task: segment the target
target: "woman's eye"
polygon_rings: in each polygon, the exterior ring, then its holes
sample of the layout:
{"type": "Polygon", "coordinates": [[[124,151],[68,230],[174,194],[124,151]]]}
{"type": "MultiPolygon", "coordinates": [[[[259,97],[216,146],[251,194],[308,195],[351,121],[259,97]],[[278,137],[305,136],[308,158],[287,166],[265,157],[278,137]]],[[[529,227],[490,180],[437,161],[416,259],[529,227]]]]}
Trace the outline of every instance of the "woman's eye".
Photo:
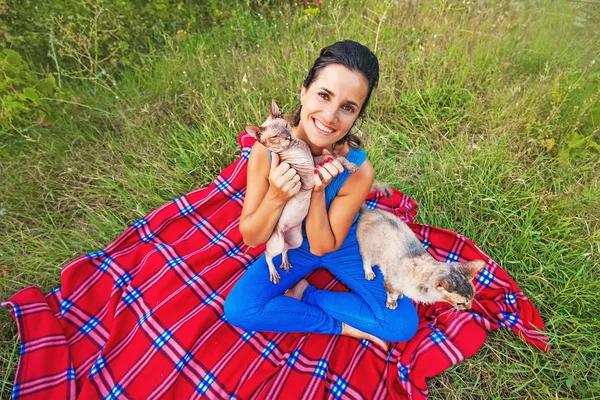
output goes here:
{"type": "Polygon", "coordinates": [[[344,110],[351,113],[354,112],[354,108],[348,105],[347,105],[343,107],[344,110]]]}
{"type": "Polygon", "coordinates": [[[328,99],[328,94],[323,92],[319,92],[318,95],[324,99],[328,99]]]}

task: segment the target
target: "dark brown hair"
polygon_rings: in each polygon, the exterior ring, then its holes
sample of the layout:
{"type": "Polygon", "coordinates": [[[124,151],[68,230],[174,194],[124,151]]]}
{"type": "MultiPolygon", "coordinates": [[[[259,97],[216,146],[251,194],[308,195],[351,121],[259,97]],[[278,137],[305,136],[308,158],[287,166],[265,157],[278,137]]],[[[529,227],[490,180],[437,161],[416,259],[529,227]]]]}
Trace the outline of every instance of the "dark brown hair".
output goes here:
{"type": "MultiPolygon", "coordinates": [[[[317,77],[321,70],[330,65],[335,64],[342,65],[352,71],[362,74],[368,82],[368,93],[359,113],[357,120],[363,116],[370,99],[373,90],[377,85],[379,78],[379,66],[377,57],[365,46],[357,42],[350,40],[345,40],[333,44],[322,49],[319,56],[315,61],[303,83],[304,88],[308,88],[317,77]]],[[[340,145],[347,142],[354,147],[359,147],[361,144],[361,140],[349,131],[346,135],[333,145],[340,145]]],[[[301,106],[294,115],[293,125],[297,126],[300,122],[301,106]]]]}

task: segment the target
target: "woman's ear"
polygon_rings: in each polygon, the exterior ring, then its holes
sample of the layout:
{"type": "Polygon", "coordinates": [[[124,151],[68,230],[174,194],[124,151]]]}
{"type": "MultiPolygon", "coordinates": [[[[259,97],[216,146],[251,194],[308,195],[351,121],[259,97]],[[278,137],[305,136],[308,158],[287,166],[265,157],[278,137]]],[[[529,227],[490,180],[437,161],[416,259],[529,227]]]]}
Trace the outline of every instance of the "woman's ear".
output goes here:
{"type": "Polygon", "coordinates": [[[302,84],[301,93],[301,106],[303,103],[303,101],[307,91],[307,88],[303,85],[302,84]]]}

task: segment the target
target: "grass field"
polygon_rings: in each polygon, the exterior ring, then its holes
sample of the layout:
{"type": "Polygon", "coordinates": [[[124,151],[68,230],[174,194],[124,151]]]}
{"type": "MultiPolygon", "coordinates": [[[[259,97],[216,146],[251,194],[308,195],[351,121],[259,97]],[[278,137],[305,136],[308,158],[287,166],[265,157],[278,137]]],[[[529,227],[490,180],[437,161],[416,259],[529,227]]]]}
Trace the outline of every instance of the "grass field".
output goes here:
{"type": "MultiPolygon", "coordinates": [[[[132,222],[171,199],[210,183],[221,169],[236,159],[236,137],[246,123],[264,121],[272,97],[286,113],[298,107],[300,83],[320,48],[342,38],[358,40],[376,51],[381,64],[381,81],[362,127],[377,179],[388,182],[420,202],[418,221],[457,231],[472,239],[509,272],[543,315],[551,341],[550,353],[543,353],[506,331],[491,332],[483,348],[474,356],[429,381],[431,398],[495,399],[600,398],[600,152],[600,4],[589,1],[427,1],[345,2],[325,0],[319,16],[304,16],[301,5],[288,2],[274,3],[260,14],[246,12],[243,6],[228,11],[232,17],[204,34],[171,41],[158,54],[142,55],[139,63],[123,71],[110,86],[99,78],[82,81],[63,80],[76,94],[52,129],[28,132],[28,136],[0,132],[0,268],[0,300],[27,286],[38,285],[46,292],[59,285],[60,268],[74,257],[105,247],[132,222]]],[[[0,311],[0,398],[10,398],[19,349],[16,328],[8,312],[0,311]]]]}

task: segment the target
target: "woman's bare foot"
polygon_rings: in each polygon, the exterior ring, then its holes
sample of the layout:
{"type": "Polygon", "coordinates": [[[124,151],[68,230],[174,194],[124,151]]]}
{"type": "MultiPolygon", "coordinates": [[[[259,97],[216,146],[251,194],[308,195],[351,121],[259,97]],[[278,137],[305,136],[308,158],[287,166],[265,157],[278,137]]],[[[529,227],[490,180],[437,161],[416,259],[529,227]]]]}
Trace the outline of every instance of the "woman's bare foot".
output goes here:
{"type": "Polygon", "coordinates": [[[304,291],[309,284],[309,283],[306,279],[302,279],[284,293],[285,296],[296,298],[297,300],[301,300],[303,295],[304,291]]]}
{"type": "Polygon", "coordinates": [[[383,351],[389,351],[389,342],[386,342],[379,338],[372,335],[359,330],[343,322],[342,323],[342,335],[348,336],[360,339],[366,339],[371,341],[377,344],[385,350],[383,351]]]}
{"type": "MultiPolygon", "coordinates": [[[[365,339],[374,342],[386,351],[390,350],[389,349],[389,343],[384,341],[381,339],[372,335],[359,330],[343,322],[342,323],[342,335],[356,338],[361,339],[365,339]]],[[[298,300],[301,300],[304,292],[309,283],[306,279],[302,279],[284,293],[285,297],[286,296],[292,297],[298,300]]]]}

